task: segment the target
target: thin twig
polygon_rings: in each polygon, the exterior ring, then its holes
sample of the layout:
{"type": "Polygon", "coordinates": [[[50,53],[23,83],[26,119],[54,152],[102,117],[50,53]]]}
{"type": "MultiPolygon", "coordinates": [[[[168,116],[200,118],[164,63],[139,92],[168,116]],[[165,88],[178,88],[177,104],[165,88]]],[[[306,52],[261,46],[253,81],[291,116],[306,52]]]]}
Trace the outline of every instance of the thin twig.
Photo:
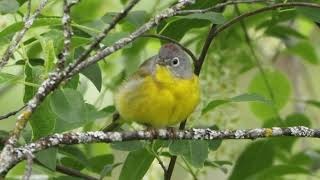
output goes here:
{"type": "MultiPolygon", "coordinates": [[[[240,20],[240,23],[241,27],[243,30],[245,38],[245,40],[253,57],[253,58],[258,69],[262,76],[262,78],[265,84],[271,99],[274,103],[275,99],[275,96],[270,84],[269,80],[268,79],[265,71],[262,66],[262,64],[259,58],[256,53],[252,44],[251,38],[249,36],[248,31],[246,25],[243,20],[240,20]]],[[[241,13],[237,4],[234,5],[236,13],[237,13],[240,17],[241,13]]],[[[275,113],[278,114],[278,111],[274,108],[275,113]]]]}
{"type": "Polygon", "coordinates": [[[98,46],[102,41],[108,34],[123,18],[127,16],[128,12],[141,0],[131,0],[125,8],[113,18],[113,21],[104,29],[102,33],[98,35],[88,49],[86,50],[75,60],[76,62],[74,66],[74,67],[81,62],[87,58],[93,50],[97,48],[98,46]]]}
{"type": "Polygon", "coordinates": [[[31,0],[28,0],[27,8],[27,12],[25,17],[25,21],[27,21],[29,19],[31,12],[31,0]]]}
{"type": "Polygon", "coordinates": [[[71,39],[73,34],[71,24],[71,20],[70,15],[71,7],[78,3],[79,1],[80,0],[75,0],[68,3],[68,0],[64,0],[64,14],[62,20],[64,35],[64,47],[62,53],[58,56],[60,56],[57,65],[58,70],[63,70],[66,60],[70,53],[71,43],[71,39]]]}
{"type": "Polygon", "coordinates": [[[26,157],[27,161],[24,175],[22,179],[25,180],[29,180],[32,174],[32,170],[33,160],[34,157],[32,153],[30,152],[26,152],[26,157]]]}
{"type": "MultiPolygon", "coordinates": [[[[57,164],[56,167],[56,171],[70,176],[82,178],[88,180],[97,180],[99,179],[85,174],[84,174],[77,170],[69,167],[66,167],[62,165],[57,164]]],[[[34,158],[34,162],[39,165],[45,167],[39,160],[35,159],[34,158]]]]}
{"type": "Polygon", "coordinates": [[[84,174],[77,170],[70,168],[60,165],[57,165],[56,167],[56,171],[60,172],[61,173],[75,177],[84,178],[82,179],[89,180],[98,180],[100,179],[84,174]]]}
{"type": "Polygon", "coordinates": [[[158,34],[146,34],[139,37],[146,37],[155,38],[167,41],[173,43],[177,45],[185,51],[192,59],[195,64],[197,60],[197,58],[196,57],[191,50],[187,48],[181,44],[177,41],[173,39],[166,36],[165,36],[158,34]]]}
{"type": "Polygon", "coordinates": [[[2,69],[8,62],[10,58],[13,54],[18,45],[24,36],[25,34],[30,28],[35,20],[39,15],[41,11],[45,6],[48,2],[48,0],[43,0],[39,6],[35,11],[34,14],[26,19],[25,20],[24,26],[22,30],[15,34],[15,35],[10,43],[10,44],[3,55],[1,60],[0,63],[0,69],[2,69]]]}
{"type": "Polygon", "coordinates": [[[3,120],[15,115],[26,107],[26,105],[24,105],[24,106],[15,111],[7,113],[7,114],[0,116],[0,120],[3,120]]]}
{"type": "Polygon", "coordinates": [[[245,4],[262,3],[273,2],[273,0],[241,0],[237,1],[227,1],[217,4],[216,5],[205,9],[187,10],[183,10],[178,12],[177,14],[180,15],[190,14],[199,13],[204,13],[209,12],[215,10],[220,10],[218,9],[223,8],[229,5],[238,4],[245,4]]]}

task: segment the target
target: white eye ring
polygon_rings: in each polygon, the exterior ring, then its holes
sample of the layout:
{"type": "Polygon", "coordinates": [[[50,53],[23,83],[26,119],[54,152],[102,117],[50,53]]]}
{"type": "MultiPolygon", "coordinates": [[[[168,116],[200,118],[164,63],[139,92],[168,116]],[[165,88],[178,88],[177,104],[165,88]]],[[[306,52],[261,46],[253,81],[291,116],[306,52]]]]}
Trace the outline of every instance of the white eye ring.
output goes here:
{"type": "Polygon", "coordinates": [[[180,63],[180,61],[178,57],[174,57],[171,62],[171,65],[175,67],[179,65],[180,63]]]}

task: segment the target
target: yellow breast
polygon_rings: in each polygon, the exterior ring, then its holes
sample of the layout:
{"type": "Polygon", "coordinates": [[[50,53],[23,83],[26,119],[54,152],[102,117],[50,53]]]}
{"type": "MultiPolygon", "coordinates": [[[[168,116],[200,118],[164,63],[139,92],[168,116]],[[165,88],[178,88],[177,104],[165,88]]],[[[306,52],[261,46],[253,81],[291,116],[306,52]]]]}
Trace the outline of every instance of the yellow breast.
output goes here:
{"type": "Polygon", "coordinates": [[[116,108],[120,114],[121,117],[126,121],[135,121],[139,123],[146,124],[156,127],[163,127],[176,124],[184,120],[192,113],[199,102],[200,93],[199,92],[199,82],[198,78],[195,74],[192,79],[188,80],[175,78],[165,67],[157,66],[156,75],[152,76],[139,77],[126,82],[119,90],[115,97],[116,108]]]}

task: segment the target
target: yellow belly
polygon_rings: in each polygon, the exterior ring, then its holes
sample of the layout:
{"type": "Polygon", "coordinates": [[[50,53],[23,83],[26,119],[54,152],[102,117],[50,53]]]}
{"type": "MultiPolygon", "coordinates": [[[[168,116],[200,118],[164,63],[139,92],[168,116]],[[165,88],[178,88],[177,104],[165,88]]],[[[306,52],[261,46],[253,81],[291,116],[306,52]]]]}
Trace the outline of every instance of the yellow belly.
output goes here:
{"type": "Polygon", "coordinates": [[[163,127],[176,124],[184,120],[192,113],[199,102],[199,82],[198,77],[194,75],[192,79],[188,80],[179,79],[172,77],[170,73],[164,68],[158,68],[156,77],[148,76],[132,79],[122,86],[116,95],[115,104],[116,102],[116,108],[120,114],[121,117],[126,121],[134,121],[139,123],[146,124],[156,127],[163,127]]]}

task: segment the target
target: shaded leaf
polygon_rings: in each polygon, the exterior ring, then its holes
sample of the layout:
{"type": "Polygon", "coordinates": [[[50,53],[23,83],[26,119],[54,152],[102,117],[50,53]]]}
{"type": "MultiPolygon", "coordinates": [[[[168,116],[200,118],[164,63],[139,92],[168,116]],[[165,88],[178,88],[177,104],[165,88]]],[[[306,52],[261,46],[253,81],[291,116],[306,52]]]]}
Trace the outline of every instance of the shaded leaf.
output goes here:
{"type": "Polygon", "coordinates": [[[96,63],[93,64],[81,71],[81,75],[82,74],[85,76],[94,84],[98,91],[101,91],[102,83],[102,77],[100,68],[98,64],[96,63]]]}
{"type": "Polygon", "coordinates": [[[40,138],[51,134],[54,133],[55,125],[56,121],[56,117],[54,113],[52,111],[50,105],[50,100],[51,96],[45,99],[35,111],[31,117],[30,118],[30,122],[29,120],[32,130],[33,141],[34,140],[36,140],[40,138]]]}
{"type": "Polygon", "coordinates": [[[57,149],[55,148],[51,148],[49,149],[48,149],[41,151],[36,154],[36,158],[40,163],[44,165],[51,170],[54,171],[56,170],[56,163],[57,149]]]}
{"type": "Polygon", "coordinates": [[[106,155],[102,155],[96,156],[94,157],[89,159],[90,169],[94,172],[99,173],[104,169],[105,165],[109,164],[111,165],[114,161],[114,156],[111,154],[104,154],[106,155]]]}
{"type": "Polygon", "coordinates": [[[183,16],[178,16],[178,19],[194,19],[203,20],[207,20],[214,24],[221,24],[225,22],[225,18],[224,17],[221,13],[212,12],[209,12],[205,13],[194,13],[189,15],[183,16]]]}
{"type": "Polygon", "coordinates": [[[289,51],[290,52],[299,56],[304,60],[311,64],[319,64],[319,60],[320,61],[315,49],[312,44],[308,41],[300,41],[300,42],[296,44],[288,49],[289,51]]]}
{"type": "Polygon", "coordinates": [[[320,23],[320,13],[319,8],[305,7],[297,7],[297,11],[302,14],[309,18],[313,21],[315,21],[319,23],[320,23]]]}
{"type": "Polygon", "coordinates": [[[116,142],[112,143],[111,146],[114,150],[115,149],[123,151],[133,151],[141,149],[145,146],[142,145],[144,145],[141,141],[135,140],[137,141],[132,141],[116,142]]]}
{"type": "Polygon", "coordinates": [[[235,164],[232,172],[228,180],[232,180],[245,179],[251,176],[252,175],[262,171],[269,167],[271,167],[273,163],[274,155],[274,148],[271,143],[265,140],[261,141],[259,141],[249,144],[241,154],[238,158],[235,164]]]}
{"type": "Polygon", "coordinates": [[[173,155],[180,155],[184,157],[187,162],[188,162],[195,167],[199,168],[203,167],[204,163],[208,156],[209,151],[208,150],[208,145],[207,141],[189,140],[174,140],[169,146],[169,152],[173,155]]]}
{"type": "Polygon", "coordinates": [[[103,169],[100,173],[100,179],[102,179],[106,176],[111,176],[111,174],[112,170],[113,170],[117,167],[121,165],[123,163],[115,163],[117,164],[114,164],[110,165],[112,164],[105,165],[103,169]]]}
{"type": "Polygon", "coordinates": [[[119,180],[129,180],[127,179],[134,180],[141,180],[144,176],[145,174],[148,170],[154,159],[155,158],[153,154],[149,153],[149,151],[145,149],[141,149],[139,150],[130,152],[127,157],[123,165],[119,178],[119,180]]]}
{"type": "Polygon", "coordinates": [[[304,39],[306,39],[306,37],[302,34],[296,30],[287,26],[279,25],[275,25],[270,27],[265,31],[265,34],[272,36],[273,36],[284,39],[289,39],[290,37],[294,37],[304,39]]]}

